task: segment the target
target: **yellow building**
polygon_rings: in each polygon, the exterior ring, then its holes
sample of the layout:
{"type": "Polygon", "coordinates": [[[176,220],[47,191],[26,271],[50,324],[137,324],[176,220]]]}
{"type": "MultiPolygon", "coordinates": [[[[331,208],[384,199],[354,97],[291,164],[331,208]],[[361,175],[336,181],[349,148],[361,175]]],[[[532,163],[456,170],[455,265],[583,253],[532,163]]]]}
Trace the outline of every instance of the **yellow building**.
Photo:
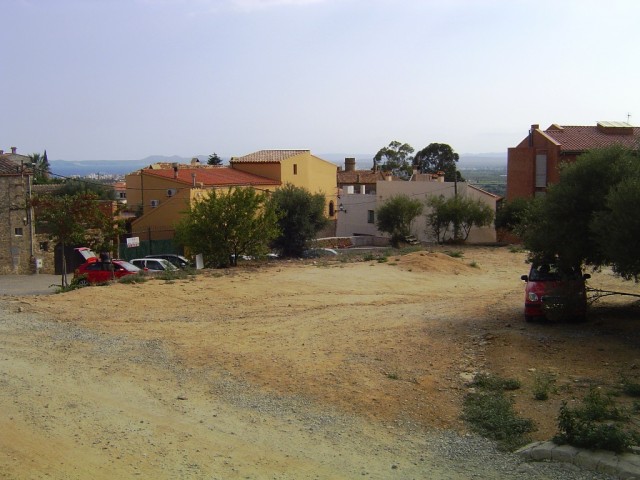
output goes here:
{"type": "Polygon", "coordinates": [[[319,193],[325,196],[325,216],[331,220],[335,227],[337,196],[337,165],[315,156],[308,150],[262,150],[240,157],[231,158],[230,164],[232,168],[238,170],[269,178],[283,185],[289,184],[306,189],[313,194],[319,193]]]}
{"type": "Polygon", "coordinates": [[[209,194],[211,190],[235,187],[252,187],[258,190],[272,191],[279,187],[280,183],[271,179],[226,167],[216,167],[205,165],[157,164],[132,173],[126,176],[128,206],[130,210],[139,212],[140,216],[131,223],[131,235],[142,240],[163,240],[173,238],[175,225],[195,200],[209,194]]]}
{"type": "Polygon", "coordinates": [[[337,193],[337,165],[311,155],[310,150],[262,150],[245,156],[231,158],[230,167],[203,165],[193,160],[191,164],[159,163],[126,175],[126,194],[128,209],[137,213],[139,217],[132,222],[132,235],[144,240],[160,240],[173,238],[175,225],[193,202],[212,189],[227,189],[231,187],[253,187],[259,190],[272,191],[287,184],[304,188],[313,193],[321,193],[325,198],[325,215],[331,220],[330,225],[320,236],[333,236],[335,232],[337,193]]]}

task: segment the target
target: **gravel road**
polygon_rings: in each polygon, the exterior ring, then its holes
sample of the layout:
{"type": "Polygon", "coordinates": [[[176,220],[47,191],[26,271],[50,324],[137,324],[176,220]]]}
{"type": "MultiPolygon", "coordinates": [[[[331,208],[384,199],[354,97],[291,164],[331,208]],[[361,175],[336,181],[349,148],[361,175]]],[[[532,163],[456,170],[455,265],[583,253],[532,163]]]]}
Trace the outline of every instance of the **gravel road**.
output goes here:
{"type": "Polygon", "coordinates": [[[54,293],[61,283],[61,275],[39,274],[33,275],[0,275],[0,295],[44,295],[54,293]]]}

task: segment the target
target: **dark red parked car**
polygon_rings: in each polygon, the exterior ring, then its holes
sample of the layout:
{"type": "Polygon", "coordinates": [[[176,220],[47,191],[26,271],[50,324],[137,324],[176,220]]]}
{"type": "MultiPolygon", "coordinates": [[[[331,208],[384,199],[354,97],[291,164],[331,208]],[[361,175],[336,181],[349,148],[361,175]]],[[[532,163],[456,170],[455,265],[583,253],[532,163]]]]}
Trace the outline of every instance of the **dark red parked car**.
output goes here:
{"type": "Polygon", "coordinates": [[[585,281],[590,278],[590,274],[583,274],[579,268],[562,269],[554,264],[532,264],[529,275],[522,275],[521,279],[526,282],[524,315],[526,321],[531,321],[537,317],[567,318],[572,317],[582,320],[586,317],[587,301],[585,281]]]}
{"type": "Polygon", "coordinates": [[[96,259],[91,259],[84,263],[77,268],[74,273],[74,278],[79,278],[78,284],[84,286],[91,284],[103,283],[120,278],[127,275],[137,274],[143,270],[128,262],[123,260],[113,260],[110,262],[96,261],[96,259]]]}

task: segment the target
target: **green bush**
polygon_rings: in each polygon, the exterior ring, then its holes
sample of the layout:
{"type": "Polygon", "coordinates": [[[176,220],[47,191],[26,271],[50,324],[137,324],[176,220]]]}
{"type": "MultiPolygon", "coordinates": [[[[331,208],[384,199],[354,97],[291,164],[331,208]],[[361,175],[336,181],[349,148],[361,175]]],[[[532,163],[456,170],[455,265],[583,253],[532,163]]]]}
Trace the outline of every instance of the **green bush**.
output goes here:
{"type": "Polygon", "coordinates": [[[568,444],[582,448],[607,450],[619,453],[627,450],[638,438],[637,432],[626,430],[619,422],[626,419],[625,415],[614,403],[611,397],[603,395],[599,390],[592,388],[583,400],[581,406],[570,409],[564,401],[558,417],[558,432],[554,438],[555,442],[559,444],[568,444]]]}
{"type": "Polygon", "coordinates": [[[550,391],[553,389],[555,382],[555,378],[550,374],[537,374],[534,380],[533,391],[533,399],[543,401],[548,400],[550,391]]]}
{"type": "Polygon", "coordinates": [[[529,433],[536,429],[532,420],[518,417],[513,408],[512,401],[504,396],[503,391],[494,391],[470,393],[466,396],[463,405],[463,419],[471,425],[472,430],[481,435],[496,441],[501,449],[511,451],[529,442],[529,433]]]}
{"type": "Polygon", "coordinates": [[[486,390],[498,391],[505,390],[518,390],[521,386],[520,380],[514,379],[505,379],[496,375],[480,373],[476,375],[470,385],[486,390]]]}
{"type": "Polygon", "coordinates": [[[126,275],[122,277],[118,280],[119,283],[128,284],[143,283],[147,281],[150,277],[148,276],[149,275],[137,273],[139,274],[130,275],[126,275]]]}
{"type": "Polygon", "coordinates": [[[481,435],[496,441],[501,449],[511,451],[525,444],[530,440],[528,434],[536,429],[532,420],[519,417],[514,411],[512,401],[505,396],[504,391],[520,389],[520,381],[513,379],[504,379],[498,376],[489,374],[477,374],[471,385],[479,390],[468,394],[465,398],[463,405],[463,419],[469,423],[473,431],[481,435]]]}
{"type": "Polygon", "coordinates": [[[640,383],[631,382],[627,379],[623,377],[622,384],[622,389],[623,393],[629,396],[634,397],[640,397],[640,383]]]}

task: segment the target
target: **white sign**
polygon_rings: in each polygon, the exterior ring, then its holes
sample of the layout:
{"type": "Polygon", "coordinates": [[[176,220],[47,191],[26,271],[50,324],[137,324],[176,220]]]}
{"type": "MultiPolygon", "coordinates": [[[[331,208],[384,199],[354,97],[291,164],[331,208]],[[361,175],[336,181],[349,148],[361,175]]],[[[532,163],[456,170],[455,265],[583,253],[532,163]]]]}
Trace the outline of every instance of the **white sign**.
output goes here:
{"type": "Polygon", "coordinates": [[[126,239],[127,241],[127,247],[130,248],[135,247],[139,247],[140,243],[139,241],[139,237],[132,237],[126,239]]]}

